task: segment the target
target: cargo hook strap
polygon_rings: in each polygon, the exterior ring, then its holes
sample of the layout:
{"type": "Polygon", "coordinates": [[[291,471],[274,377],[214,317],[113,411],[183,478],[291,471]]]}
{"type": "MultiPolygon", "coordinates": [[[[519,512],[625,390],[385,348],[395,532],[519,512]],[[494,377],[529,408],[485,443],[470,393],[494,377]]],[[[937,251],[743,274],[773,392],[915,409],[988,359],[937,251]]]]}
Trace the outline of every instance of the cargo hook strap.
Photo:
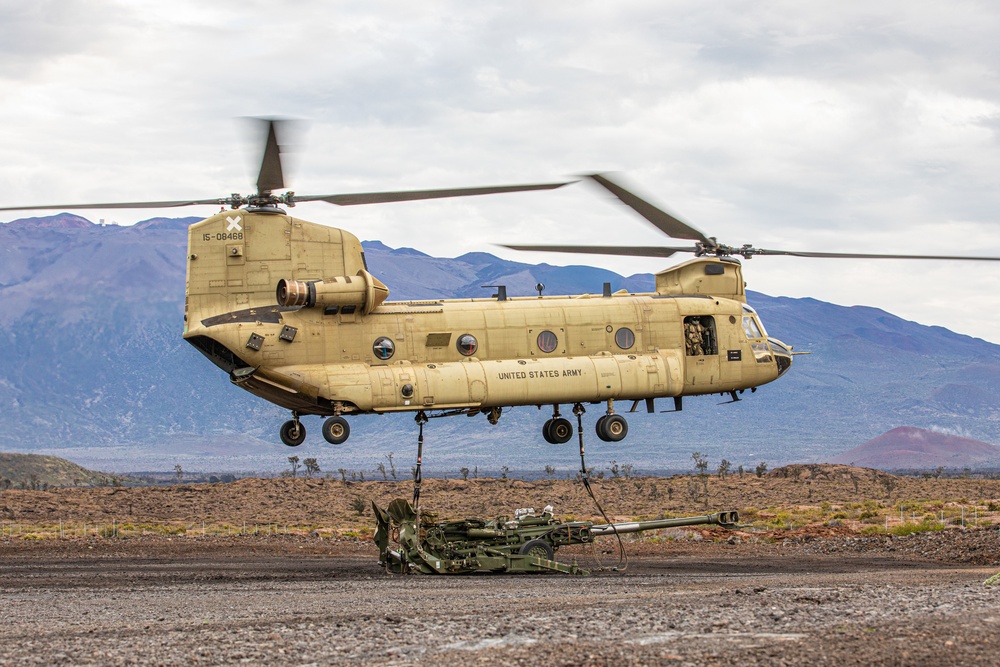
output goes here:
{"type": "MultiPolygon", "coordinates": [[[[609,518],[594,493],[591,486],[588,472],[585,461],[585,453],[583,433],[582,417],[586,410],[580,402],[573,406],[573,413],[577,420],[577,428],[581,466],[580,474],[583,485],[595,504],[600,514],[607,524],[611,525],[619,547],[619,563],[613,570],[624,572],[627,568],[628,560],[623,541],[614,524],[609,518]]],[[[594,555],[600,569],[604,569],[600,564],[595,547],[594,555]]]]}

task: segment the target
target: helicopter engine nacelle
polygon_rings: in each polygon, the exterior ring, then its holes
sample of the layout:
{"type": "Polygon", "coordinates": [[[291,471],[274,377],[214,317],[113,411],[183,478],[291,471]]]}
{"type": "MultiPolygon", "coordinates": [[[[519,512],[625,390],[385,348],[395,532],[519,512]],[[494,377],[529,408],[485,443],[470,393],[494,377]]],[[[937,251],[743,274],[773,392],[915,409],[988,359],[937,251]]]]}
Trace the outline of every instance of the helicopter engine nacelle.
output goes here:
{"type": "Polygon", "coordinates": [[[278,305],[284,307],[348,307],[353,306],[359,309],[362,314],[367,314],[383,303],[389,295],[389,289],[370,273],[361,269],[356,276],[341,276],[318,281],[302,281],[283,279],[278,282],[276,293],[278,305]]]}

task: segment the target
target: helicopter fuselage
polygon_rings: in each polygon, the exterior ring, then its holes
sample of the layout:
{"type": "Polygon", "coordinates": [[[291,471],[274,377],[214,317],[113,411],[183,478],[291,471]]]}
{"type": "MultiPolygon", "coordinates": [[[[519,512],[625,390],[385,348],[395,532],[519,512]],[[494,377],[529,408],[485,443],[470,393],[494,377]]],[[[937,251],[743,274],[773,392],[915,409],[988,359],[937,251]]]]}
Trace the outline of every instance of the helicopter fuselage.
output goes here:
{"type": "Polygon", "coordinates": [[[735,392],[760,386],[781,376],[792,363],[789,349],[766,335],[756,313],[745,303],[740,265],[734,260],[701,257],[657,275],[657,292],[639,294],[615,293],[507,298],[501,289],[493,298],[385,302],[388,290],[367,271],[360,241],[345,231],[299,220],[280,213],[241,210],[221,213],[190,227],[185,338],[231,376],[235,384],[298,415],[451,410],[472,412],[521,405],[552,405],[735,392]]]}

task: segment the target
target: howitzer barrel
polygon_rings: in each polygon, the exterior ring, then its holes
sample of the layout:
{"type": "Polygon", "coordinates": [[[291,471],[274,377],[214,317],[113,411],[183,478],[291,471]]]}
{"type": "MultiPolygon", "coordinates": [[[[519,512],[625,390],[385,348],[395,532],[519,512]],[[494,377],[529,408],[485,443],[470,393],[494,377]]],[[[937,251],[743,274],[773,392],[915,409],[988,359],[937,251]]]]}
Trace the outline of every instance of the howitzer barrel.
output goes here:
{"type": "Polygon", "coordinates": [[[699,525],[719,525],[725,527],[735,527],[739,522],[739,516],[738,511],[732,510],[706,515],[698,516],[612,524],[595,525],[590,528],[591,534],[595,536],[608,535],[616,532],[620,534],[640,532],[665,528],[699,525]]]}

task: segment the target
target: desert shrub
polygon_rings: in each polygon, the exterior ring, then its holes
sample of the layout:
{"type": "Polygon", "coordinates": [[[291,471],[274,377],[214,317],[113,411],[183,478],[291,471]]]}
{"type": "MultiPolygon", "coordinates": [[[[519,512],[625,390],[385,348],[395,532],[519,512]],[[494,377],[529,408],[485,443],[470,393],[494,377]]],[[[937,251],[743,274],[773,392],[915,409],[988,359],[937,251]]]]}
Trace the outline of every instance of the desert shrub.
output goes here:
{"type": "Polygon", "coordinates": [[[898,536],[904,536],[918,533],[944,530],[944,526],[940,522],[925,520],[919,523],[905,523],[901,525],[891,527],[888,533],[898,536]]]}

